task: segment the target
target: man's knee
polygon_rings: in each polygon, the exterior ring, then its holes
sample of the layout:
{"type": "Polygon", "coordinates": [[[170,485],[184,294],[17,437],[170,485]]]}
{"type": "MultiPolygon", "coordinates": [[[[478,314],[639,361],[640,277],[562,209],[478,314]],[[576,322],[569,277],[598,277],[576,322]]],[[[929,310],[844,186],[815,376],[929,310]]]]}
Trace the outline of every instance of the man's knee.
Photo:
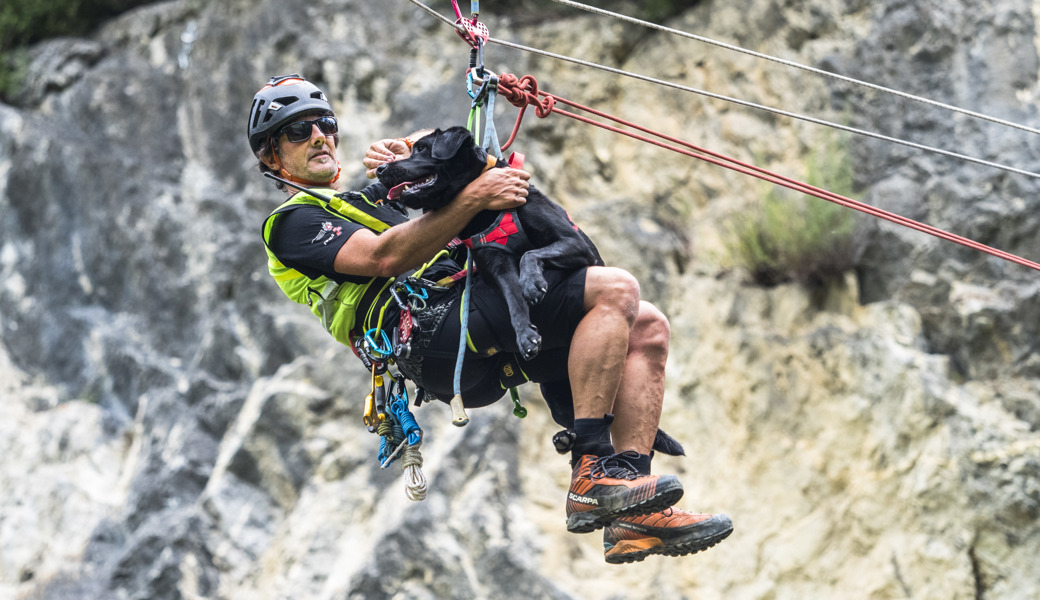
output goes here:
{"type": "Polygon", "coordinates": [[[588,312],[597,307],[604,307],[621,312],[633,325],[637,320],[640,310],[640,285],[634,276],[622,269],[614,267],[597,267],[589,267],[586,277],[585,298],[585,307],[588,312]]]}
{"type": "Polygon", "coordinates": [[[638,312],[629,343],[630,351],[638,351],[648,354],[659,355],[663,358],[667,357],[670,335],[670,324],[666,317],[656,306],[645,301],[639,301],[638,312]]]}

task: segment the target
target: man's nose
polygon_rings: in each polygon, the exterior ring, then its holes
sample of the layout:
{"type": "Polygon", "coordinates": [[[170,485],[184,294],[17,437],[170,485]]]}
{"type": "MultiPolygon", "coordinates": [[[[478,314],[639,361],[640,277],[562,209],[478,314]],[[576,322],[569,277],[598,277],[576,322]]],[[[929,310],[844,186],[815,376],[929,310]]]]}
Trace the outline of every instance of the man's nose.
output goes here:
{"type": "Polygon", "coordinates": [[[316,138],[322,141],[319,143],[324,143],[325,139],[325,135],[318,126],[315,121],[312,125],[312,130],[310,139],[312,143],[316,143],[315,140],[316,138]]]}

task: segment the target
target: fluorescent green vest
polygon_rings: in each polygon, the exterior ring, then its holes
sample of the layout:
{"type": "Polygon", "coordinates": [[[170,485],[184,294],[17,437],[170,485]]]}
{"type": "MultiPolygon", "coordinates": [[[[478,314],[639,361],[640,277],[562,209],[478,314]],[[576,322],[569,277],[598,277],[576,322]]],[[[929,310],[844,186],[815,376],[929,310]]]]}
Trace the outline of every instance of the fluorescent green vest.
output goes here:
{"type": "Polygon", "coordinates": [[[263,237],[268,258],[268,270],[286,296],[295,302],[307,305],[333,337],[345,345],[350,345],[350,334],[358,320],[358,311],[365,311],[365,323],[371,323],[375,305],[375,301],[393,280],[383,277],[348,277],[348,281],[339,283],[326,276],[311,278],[281,263],[268,246],[272,228],[278,215],[303,204],[318,206],[334,216],[352,221],[378,233],[406,219],[387,208],[373,204],[360,194],[353,194],[355,202],[349,202],[331,189],[316,189],[315,191],[331,197],[331,201],[327,202],[303,192],[297,193],[271,213],[264,222],[263,237]],[[368,294],[371,306],[358,306],[372,286],[378,286],[378,293],[368,294]]]}

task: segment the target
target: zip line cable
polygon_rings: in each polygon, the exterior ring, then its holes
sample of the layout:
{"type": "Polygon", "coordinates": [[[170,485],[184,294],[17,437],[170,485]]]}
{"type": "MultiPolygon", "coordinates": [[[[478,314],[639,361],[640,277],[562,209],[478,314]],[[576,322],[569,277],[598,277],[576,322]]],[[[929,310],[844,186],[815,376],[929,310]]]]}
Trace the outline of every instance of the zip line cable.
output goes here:
{"type": "Polygon", "coordinates": [[[1030,171],[950,151],[831,122],[824,120],[762,105],[651,77],[534,48],[490,37],[489,41],[507,47],[613,73],[659,85],[693,93],[760,110],[872,138],[950,157],[1034,178],[1040,179],[1040,173],[1030,171]]]}
{"type": "Polygon", "coordinates": [[[777,63],[834,79],[868,88],[991,122],[1040,135],[1040,130],[1024,125],[955,106],[850,77],[758,52],[665,26],[569,0],[552,0],[553,2],[657,30],[672,34],[777,63]]]}
{"type": "MultiPolygon", "coordinates": [[[[662,86],[684,91],[766,112],[836,129],[871,138],[949,157],[1033,178],[1040,179],[1039,173],[935,147],[917,143],[800,114],[755,103],[644,75],[511,42],[489,36],[488,41],[502,46],[615,74],[662,86]]],[[[412,3],[449,25],[458,32],[463,30],[452,21],[417,0],[408,0],[412,3]]]]}
{"type": "MultiPolygon", "coordinates": [[[[522,110],[513,129],[514,137],[527,105],[537,105],[536,113],[540,118],[556,113],[664,148],[773,183],[871,215],[947,241],[959,244],[1040,272],[1040,264],[1007,252],[902,216],[726,156],[624,120],[537,89],[537,83],[530,75],[518,80],[514,75],[504,74],[499,77],[498,85],[505,98],[522,110]],[[556,101],[665,140],[655,140],[554,106],[556,101]]],[[[1037,178],[1038,174],[938,149],[838,125],[721,96],[656,79],[488,37],[487,40],[501,45],[652,82],[746,105],[880,139],[890,141],[1037,178]]],[[[463,38],[467,39],[463,28],[430,9],[417,0],[409,0],[453,27],[463,38]]]]}
{"type": "MultiPolygon", "coordinates": [[[[536,111],[539,116],[547,116],[549,112],[558,114],[617,133],[744,174],[880,218],[941,239],[968,247],[1040,272],[1040,264],[1016,255],[873,206],[724,155],[621,119],[543,91],[527,92],[521,90],[519,95],[524,97],[521,101],[542,106],[540,102],[531,98],[540,95],[551,100],[548,110],[536,111]],[[555,107],[555,103],[561,103],[659,138],[664,141],[657,140],[641,135],[568,111],[555,107]]],[[[508,89],[514,82],[504,74],[500,86],[508,89]]]]}

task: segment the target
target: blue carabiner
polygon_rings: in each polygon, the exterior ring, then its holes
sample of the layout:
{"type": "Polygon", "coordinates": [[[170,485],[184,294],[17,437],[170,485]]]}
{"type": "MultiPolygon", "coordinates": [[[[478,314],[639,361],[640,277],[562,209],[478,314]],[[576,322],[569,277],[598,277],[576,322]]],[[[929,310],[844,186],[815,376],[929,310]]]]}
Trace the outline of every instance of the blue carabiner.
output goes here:
{"type": "Polygon", "coordinates": [[[392,356],[393,352],[393,346],[389,337],[386,332],[380,329],[372,328],[365,333],[366,350],[373,358],[380,359],[384,361],[392,356]],[[382,347],[379,343],[373,336],[378,333],[381,337],[382,347]]]}

